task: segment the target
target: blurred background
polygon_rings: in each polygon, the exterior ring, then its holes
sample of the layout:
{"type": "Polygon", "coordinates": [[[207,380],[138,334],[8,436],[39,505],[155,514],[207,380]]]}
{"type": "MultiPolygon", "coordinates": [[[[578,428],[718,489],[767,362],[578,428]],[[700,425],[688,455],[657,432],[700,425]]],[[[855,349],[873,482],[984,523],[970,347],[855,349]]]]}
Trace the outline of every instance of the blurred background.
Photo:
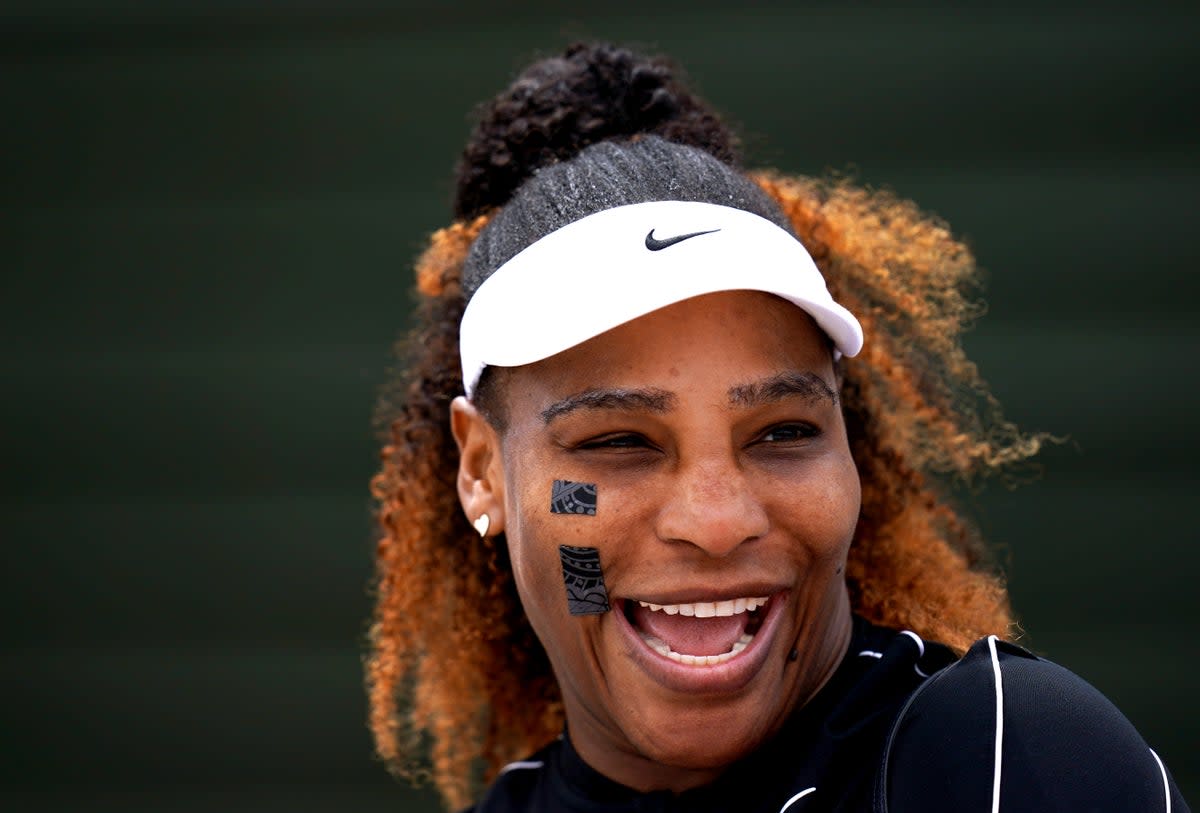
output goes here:
{"type": "Polygon", "coordinates": [[[606,38],[668,52],[745,135],[750,162],[805,174],[850,170],[864,183],[888,186],[948,219],[989,270],[989,310],[968,343],[1013,420],[1069,439],[1042,457],[1041,473],[1016,491],[995,485],[970,497],[1006,569],[1029,646],[1082,674],[1121,706],[1172,769],[1193,805],[1200,799],[1199,714],[1193,665],[1200,547],[1195,520],[1199,240],[1196,227],[1200,6],[1182,4],[1090,5],[1085,12],[1038,3],[981,7],[717,2],[555,4],[246,2],[14,3],[0,17],[0,197],[3,467],[1,808],[25,811],[435,811],[435,797],[393,782],[371,755],[360,668],[372,560],[367,482],[376,461],[370,411],[410,305],[411,262],[429,232],[448,223],[452,167],[470,128],[469,112],[530,60],[578,38],[606,38]]]}

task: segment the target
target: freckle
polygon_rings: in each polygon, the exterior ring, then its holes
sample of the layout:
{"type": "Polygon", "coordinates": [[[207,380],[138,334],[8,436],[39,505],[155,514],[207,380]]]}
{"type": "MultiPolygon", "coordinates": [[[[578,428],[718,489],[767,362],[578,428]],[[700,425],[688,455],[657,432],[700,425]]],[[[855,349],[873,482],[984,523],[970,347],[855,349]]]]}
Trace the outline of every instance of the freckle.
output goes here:
{"type": "Polygon", "coordinates": [[[672,377],[679,377],[680,374],[677,367],[673,366],[669,369],[669,375],[672,377]]]}

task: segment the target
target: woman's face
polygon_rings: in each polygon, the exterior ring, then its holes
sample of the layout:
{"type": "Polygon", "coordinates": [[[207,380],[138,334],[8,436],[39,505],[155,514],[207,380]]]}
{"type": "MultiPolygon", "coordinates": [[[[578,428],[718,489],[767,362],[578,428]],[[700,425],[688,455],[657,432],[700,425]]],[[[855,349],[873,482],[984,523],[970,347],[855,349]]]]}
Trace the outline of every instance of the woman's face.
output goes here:
{"type": "Polygon", "coordinates": [[[860,482],[850,454],[827,340],[806,314],[776,296],[739,290],[693,298],[635,320],[544,361],[510,370],[503,380],[508,424],[499,442],[497,492],[516,582],[527,615],[549,655],[562,690],[572,741],[588,763],[612,778],[639,789],[683,789],[708,781],[725,766],[753,750],[829,678],[849,644],[850,613],[843,571],[860,507],[860,482]],[[600,615],[569,615],[558,546],[592,547],[598,552],[612,610],[600,615]],[[594,516],[551,513],[551,489],[555,479],[596,484],[597,506],[594,516]]]}

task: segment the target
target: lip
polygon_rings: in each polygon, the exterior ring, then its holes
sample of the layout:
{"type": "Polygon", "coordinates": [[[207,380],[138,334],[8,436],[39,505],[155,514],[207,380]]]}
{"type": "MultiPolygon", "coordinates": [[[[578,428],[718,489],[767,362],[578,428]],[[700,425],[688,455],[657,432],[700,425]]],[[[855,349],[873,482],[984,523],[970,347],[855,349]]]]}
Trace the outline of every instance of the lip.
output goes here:
{"type": "MultiPolygon", "coordinates": [[[[661,655],[650,648],[625,616],[623,605],[615,607],[613,613],[629,656],[652,680],[669,690],[692,694],[729,694],[741,690],[760,672],[768,656],[784,614],[788,591],[777,588],[737,593],[735,597],[768,595],[768,603],[757,611],[764,614],[760,627],[750,644],[736,656],[723,663],[710,666],[684,665],[661,655]]],[[[655,599],[654,603],[673,604],[724,600],[710,593],[702,597],[694,595],[682,598],[662,596],[655,599]]],[[[623,598],[617,602],[634,601],[639,599],[623,598]]]]}

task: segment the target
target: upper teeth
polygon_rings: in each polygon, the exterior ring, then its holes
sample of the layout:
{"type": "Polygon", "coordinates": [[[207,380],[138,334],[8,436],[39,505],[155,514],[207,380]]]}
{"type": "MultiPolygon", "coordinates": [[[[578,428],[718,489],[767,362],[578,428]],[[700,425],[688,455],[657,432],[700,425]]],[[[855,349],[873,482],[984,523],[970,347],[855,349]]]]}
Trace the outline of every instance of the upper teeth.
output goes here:
{"type": "Polygon", "coordinates": [[[682,604],[661,605],[638,600],[640,605],[656,612],[661,611],[671,615],[678,615],[701,617],[728,616],[748,611],[753,611],[767,603],[767,597],[749,597],[715,602],[702,602],[682,604]]]}

